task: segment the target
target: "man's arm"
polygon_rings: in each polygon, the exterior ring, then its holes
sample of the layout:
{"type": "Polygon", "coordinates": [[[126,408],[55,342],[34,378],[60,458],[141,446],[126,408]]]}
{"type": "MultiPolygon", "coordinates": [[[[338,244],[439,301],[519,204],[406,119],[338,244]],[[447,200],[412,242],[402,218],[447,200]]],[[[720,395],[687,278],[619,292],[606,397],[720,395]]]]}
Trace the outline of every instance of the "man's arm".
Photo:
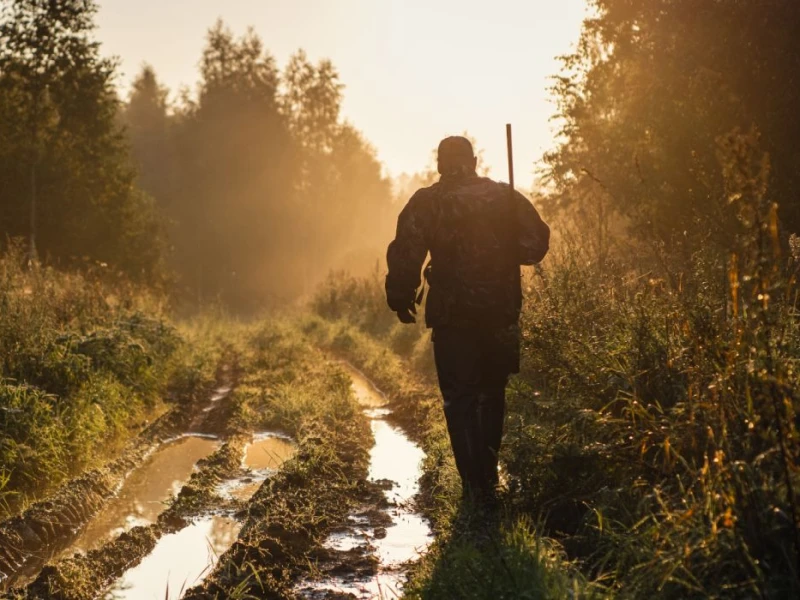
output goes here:
{"type": "Polygon", "coordinates": [[[541,262],[549,250],[550,228],[542,219],[530,201],[521,193],[515,191],[515,196],[519,221],[519,247],[520,265],[532,265],[541,262]]]}
{"type": "Polygon", "coordinates": [[[388,274],[386,278],[386,291],[388,306],[397,313],[408,311],[414,312],[417,289],[421,282],[421,268],[429,249],[427,241],[425,216],[423,214],[424,198],[418,191],[408,203],[399,216],[395,239],[390,243],[387,253],[388,274]]]}

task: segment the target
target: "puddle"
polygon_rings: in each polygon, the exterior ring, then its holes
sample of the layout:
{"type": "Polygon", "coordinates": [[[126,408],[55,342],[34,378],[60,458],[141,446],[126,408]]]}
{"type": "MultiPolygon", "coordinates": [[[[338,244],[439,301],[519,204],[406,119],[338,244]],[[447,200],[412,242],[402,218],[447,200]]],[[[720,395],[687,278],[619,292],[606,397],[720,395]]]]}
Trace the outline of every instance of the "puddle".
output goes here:
{"type": "Polygon", "coordinates": [[[196,463],[214,452],[220,445],[219,440],[206,436],[190,436],[180,437],[162,444],[125,478],[118,491],[92,519],[71,543],[67,540],[59,547],[51,548],[27,557],[28,562],[24,565],[6,581],[0,581],[0,588],[8,585],[21,586],[29,584],[37,575],[45,563],[55,558],[67,558],[78,552],[85,552],[99,547],[119,534],[136,526],[153,523],[166,507],[165,502],[178,492],[182,486],[190,477],[196,463]]]}
{"type": "Polygon", "coordinates": [[[418,480],[421,474],[421,463],[425,454],[403,432],[385,421],[390,412],[383,407],[387,400],[362,374],[347,365],[343,365],[353,380],[352,388],[360,404],[365,407],[365,414],[370,418],[375,444],[370,452],[369,478],[376,482],[388,482],[384,494],[389,506],[383,512],[390,522],[384,527],[375,526],[373,519],[355,514],[349,517],[347,531],[331,534],[324,547],[339,552],[350,552],[360,548],[378,558],[377,576],[360,577],[356,574],[339,575],[320,581],[304,583],[299,591],[307,598],[325,598],[332,592],[345,595],[350,594],[357,599],[396,598],[401,597],[404,578],[402,565],[419,557],[432,540],[429,523],[413,508],[413,499],[419,490],[418,480]]]}
{"type": "Polygon", "coordinates": [[[268,470],[275,471],[294,454],[295,449],[290,439],[286,435],[275,433],[255,434],[253,443],[247,446],[243,465],[250,470],[268,470]]]}
{"type": "Polygon", "coordinates": [[[119,491],[86,527],[64,555],[70,555],[77,551],[87,551],[98,547],[115,536],[136,526],[152,524],[166,507],[165,502],[178,493],[191,475],[197,462],[211,454],[221,446],[219,440],[207,437],[185,436],[163,444],[126,478],[119,491]]]}
{"type": "Polygon", "coordinates": [[[202,519],[176,533],[167,535],[161,538],[152,553],[145,557],[139,565],[127,571],[106,596],[104,600],[170,600],[180,598],[184,591],[202,582],[212,570],[220,555],[231,546],[236,539],[241,528],[241,524],[232,518],[224,516],[215,516],[202,519]]]}
{"type": "Polygon", "coordinates": [[[387,401],[383,393],[374,386],[372,382],[367,379],[365,375],[358,370],[346,363],[342,363],[343,369],[347,372],[351,379],[351,388],[358,402],[363,406],[373,408],[378,408],[386,405],[387,401]]]}
{"type": "Polygon", "coordinates": [[[256,492],[264,481],[275,473],[285,461],[290,459],[294,455],[295,447],[290,438],[284,434],[272,432],[264,432],[254,436],[253,442],[246,447],[242,466],[250,472],[243,477],[223,483],[217,491],[224,498],[232,498],[243,502],[249,500],[256,492]]]}
{"type": "MultiPolygon", "coordinates": [[[[199,584],[213,569],[220,555],[228,549],[236,539],[242,525],[231,516],[217,515],[199,519],[177,533],[166,535],[158,541],[152,553],[145,557],[139,565],[127,571],[106,596],[106,600],[146,600],[150,599],[165,600],[180,598],[184,591],[199,584]]],[[[253,495],[264,481],[278,470],[282,464],[294,454],[295,448],[290,438],[277,432],[264,432],[255,435],[252,442],[245,449],[242,465],[247,474],[221,484],[218,490],[221,496],[246,501],[253,495]]]]}

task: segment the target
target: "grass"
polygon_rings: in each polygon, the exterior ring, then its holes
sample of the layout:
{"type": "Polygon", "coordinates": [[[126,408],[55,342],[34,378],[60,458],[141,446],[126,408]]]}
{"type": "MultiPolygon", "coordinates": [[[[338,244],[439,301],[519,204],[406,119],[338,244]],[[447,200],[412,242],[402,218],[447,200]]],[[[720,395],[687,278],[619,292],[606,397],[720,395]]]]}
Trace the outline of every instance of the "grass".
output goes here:
{"type": "Polygon", "coordinates": [[[359,280],[340,274],[329,279],[311,306],[317,316],[308,322],[322,344],[354,361],[391,394],[404,394],[400,382],[412,380],[428,386],[427,409],[411,408],[428,456],[426,470],[439,541],[414,570],[408,597],[520,597],[521,589],[540,589],[536,598],[610,594],[622,598],[786,598],[800,595],[797,499],[800,438],[797,431],[800,330],[796,319],[797,259],[782,260],[772,207],[758,204],[760,221],[737,238],[731,255],[709,249],[689,258],[662,256],[652,270],[643,270],[644,260],[599,260],[574,238],[564,234],[560,250],[548,259],[546,273],[526,275],[527,300],[522,315],[523,372],[511,382],[502,462],[509,490],[503,502],[507,515],[497,548],[482,551],[456,534],[453,501],[456,484],[439,411],[434,409],[430,345],[421,326],[401,329],[383,304],[381,282],[377,277],[359,280]],[[525,582],[516,592],[513,582],[525,582]]]}
{"type": "Polygon", "coordinates": [[[58,487],[63,482],[116,456],[129,440],[160,415],[174,407],[185,406],[206,394],[219,375],[218,366],[234,360],[228,332],[217,314],[182,322],[172,319],[164,296],[116,279],[99,268],[96,272],[70,273],[25,263],[24,253],[13,247],[0,260],[0,475],[0,518],[14,514],[58,487]]]}

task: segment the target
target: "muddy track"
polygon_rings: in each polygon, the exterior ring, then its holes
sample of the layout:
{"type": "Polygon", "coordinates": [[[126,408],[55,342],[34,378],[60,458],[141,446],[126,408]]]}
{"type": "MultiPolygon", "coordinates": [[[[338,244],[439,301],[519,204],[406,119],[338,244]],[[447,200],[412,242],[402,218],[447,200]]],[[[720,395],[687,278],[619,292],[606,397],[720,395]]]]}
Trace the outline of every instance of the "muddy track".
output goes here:
{"type": "MultiPolygon", "coordinates": [[[[245,499],[229,492],[231,481],[250,482],[252,471],[244,471],[243,458],[254,445],[252,432],[240,430],[247,401],[238,393],[201,404],[186,413],[168,415],[149,428],[119,461],[99,472],[105,478],[95,483],[89,474],[72,482],[61,495],[31,508],[58,514],[59,528],[52,527],[48,539],[58,540],[57,548],[47,547],[48,556],[30,554],[42,562],[64,549],[65,539],[74,540],[76,531],[93,518],[135,465],[140,465],[154,445],[178,433],[211,434],[226,441],[214,453],[200,461],[169,506],[150,523],[128,529],[95,549],[59,559],[44,567],[27,587],[7,592],[2,598],[89,600],[105,597],[111,587],[119,591],[131,577],[142,577],[156,560],[169,567],[174,556],[164,555],[163,542],[194,532],[213,518],[231,523],[230,540],[225,543],[213,569],[202,573],[201,583],[181,596],[190,599],[228,598],[234,595],[261,598],[346,598],[337,591],[353,584],[357,598],[378,597],[369,591],[378,577],[390,577],[394,590],[402,581],[405,561],[416,557],[416,546],[401,543],[404,558],[392,562],[386,558],[397,538],[395,525],[417,514],[410,493],[397,495],[392,460],[408,460],[386,453],[386,434],[406,437],[387,421],[389,410],[367,404],[362,411],[351,409],[348,418],[321,413],[319,418],[306,419],[295,433],[298,443],[295,456],[276,473],[246,484],[252,490],[245,499]],[[384,452],[383,480],[375,469],[377,449],[384,452]],[[72,507],[80,501],[90,507],[79,515],[72,507]]],[[[311,378],[334,374],[338,368],[330,365],[311,378]]],[[[419,473],[413,463],[410,478],[416,487],[419,473]]],[[[20,517],[20,530],[31,526],[25,514],[20,517]]],[[[194,537],[194,545],[204,546],[203,538],[194,537]]]]}
{"type": "Polygon", "coordinates": [[[430,541],[428,526],[414,509],[421,451],[408,441],[400,430],[387,423],[387,402],[367,380],[347,365],[343,370],[354,380],[353,389],[364,411],[344,428],[331,429],[320,423],[310,425],[302,438],[299,455],[256,494],[244,513],[246,521],[238,539],[221,558],[215,570],[202,585],[191,590],[183,597],[194,600],[220,599],[232,596],[267,598],[394,598],[399,594],[407,561],[416,559],[419,551],[430,541]]]}
{"type": "Polygon", "coordinates": [[[297,456],[274,477],[261,487],[241,514],[244,524],[238,539],[220,558],[218,565],[202,585],[188,591],[184,597],[192,600],[230,597],[235,590],[246,597],[271,598],[294,597],[293,586],[298,577],[308,572],[310,551],[321,547],[328,533],[338,524],[344,522],[351,506],[371,491],[366,481],[368,457],[369,431],[364,420],[359,420],[334,429],[323,423],[309,424],[301,434],[297,456]]]}
{"type": "Polygon", "coordinates": [[[202,430],[213,430],[219,421],[217,414],[225,402],[220,402],[230,391],[233,383],[229,369],[220,368],[217,392],[207,389],[180,403],[147,427],[129,444],[120,457],[102,468],[94,469],[68,482],[49,498],[34,504],[22,513],[0,524],[0,589],[37,573],[47,561],[68,547],[80,531],[103,507],[116,492],[129,473],[160,445],[184,431],[202,417],[202,430]]]}
{"type": "Polygon", "coordinates": [[[156,522],[148,526],[139,526],[121,534],[117,538],[86,554],[78,554],[45,567],[33,583],[26,588],[23,594],[15,596],[31,599],[43,599],[86,600],[101,597],[114,581],[152,552],[160,538],[183,528],[196,516],[216,505],[217,496],[215,490],[218,484],[239,468],[244,446],[249,440],[249,436],[235,435],[210,457],[201,461],[187,484],[183,487],[173,503],[158,518],[156,522]]]}

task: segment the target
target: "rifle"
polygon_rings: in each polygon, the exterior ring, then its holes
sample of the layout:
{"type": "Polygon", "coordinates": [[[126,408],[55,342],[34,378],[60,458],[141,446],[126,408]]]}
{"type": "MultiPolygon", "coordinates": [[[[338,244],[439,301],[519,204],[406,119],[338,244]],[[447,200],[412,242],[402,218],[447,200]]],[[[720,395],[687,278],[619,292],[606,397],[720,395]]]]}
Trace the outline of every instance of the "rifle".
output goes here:
{"type": "Polygon", "coordinates": [[[522,305],[522,295],[521,291],[522,277],[520,254],[520,245],[519,216],[516,204],[516,195],[514,177],[513,146],[512,131],[512,126],[509,122],[506,127],[509,180],[509,213],[511,221],[510,226],[510,231],[512,243],[512,255],[516,263],[519,276],[519,288],[517,301],[520,309],[522,305]]]}
{"type": "Polygon", "coordinates": [[[507,147],[508,159],[509,183],[511,192],[510,195],[514,199],[515,186],[514,179],[513,150],[512,131],[512,126],[510,123],[506,125],[507,147]]]}

